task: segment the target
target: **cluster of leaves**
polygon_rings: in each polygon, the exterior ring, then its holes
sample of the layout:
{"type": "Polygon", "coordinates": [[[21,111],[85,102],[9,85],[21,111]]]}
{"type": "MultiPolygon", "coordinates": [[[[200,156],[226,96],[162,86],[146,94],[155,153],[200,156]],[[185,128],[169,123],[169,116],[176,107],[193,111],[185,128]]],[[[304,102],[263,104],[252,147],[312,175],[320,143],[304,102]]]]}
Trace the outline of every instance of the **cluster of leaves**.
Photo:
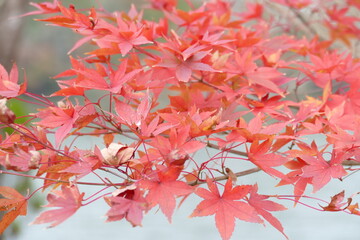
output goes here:
{"type": "MultiPolygon", "coordinates": [[[[293,185],[292,200],[299,203],[309,185],[316,193],[333,179],[339,179],[360,169],[360,99],[359,88],[360,64],[353,51],[360,36],[358,25],[359,1],[347,0],[340,4],[335,1],[308,0],[290,1],[277,0],[246,4],[243,12],[233,12],[231,3],[224,0],[211,0],[196,6],[187,0],[189,11],[177,9],[177,0],[150,0],[144,10],[158,11],[163,16],[156,20],[143,19],[143,13],[132,6],[129,12],[108,12],[102,8],[78,9],[72,5],[67,7],[55,1],[31,4],[38,9],[25,15],[52,14],[41,21],[68,28],[82,36],[69,53],[85,44],[93,47],[81,57],[69,57],[72,67],[56,76],[59,89],[47,98],[28,92],[26,79],[20,84],[16,65],[8,72],[0,66],[0,119],[2,127],[11,127],[14,131],[1,137],[0,152],[0,163],[5,169],[0,173],[36,178],[43,181],[42,190],[49,189],[46,206],[59,208],[43,212],[36,220],[35,224],[45,223],[56,226],[71,216],[81,207],[101,198],[108,204],[107,221],[127,220],[134,226],[141,225],[143,214],[158,206],[170,222],[179,198],[195,194],[203,198],[192,213],[192,217],[215,215],[216,225],[223,239],[230,239],[235,226],[235,219],[258,223],[268,222],[286,237],[282,225],[270,212],[287,209],[278,202],[279,195],[262,195],[258,190],[259,181],[249,185],[236,185],[236,178],[261,171],[278,180],[280,185],[293,185]],[[7,106],[7,100],[13,98],[39,105],[38,111],[25,117],[30,119],[24,124],[18,124],[15,120],[24,116],[16,116],[7,106]],[[96,136],[101,143],[85,149],[75,147],[77,142],[96,136]],[[85,198],[81,190],[83,183],[101,188],[98,193],[85,198]],[[320,135],[325,136],[326,144],[306,140],[320,135]],[[96,176],[98,182],[87,182],[82,179],[89,175],[96,176]],[[301,89],[317,89],[303,97],[300,93],[301,89]],[[50,99],[54,97],[62,97],[56,104],[50,99]],[[250,163],[255,167],[243,171],[250,163]],[[318,29],[328,29],[325,34],[318,29]]],[[[8,211],[0,223],[1,232],[19,215],[26,215],[26,202],[33,194],[24,197],[13,189],[1,186],[0,193],[4,198],[0,200],[1,211],[8,211]]],[[[343,192],[332,197],[331,201],[319,211],[340,211],[360,215],[358,204],[350,197],[345,201],[343,192]]]]}

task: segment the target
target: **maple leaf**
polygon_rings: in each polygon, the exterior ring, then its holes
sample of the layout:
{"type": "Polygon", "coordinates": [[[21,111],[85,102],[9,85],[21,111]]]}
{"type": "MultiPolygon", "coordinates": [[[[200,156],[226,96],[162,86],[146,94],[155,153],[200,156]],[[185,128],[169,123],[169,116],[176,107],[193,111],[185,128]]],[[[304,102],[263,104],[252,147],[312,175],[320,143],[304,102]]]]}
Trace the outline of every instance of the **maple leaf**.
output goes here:
{"type": "Polygon", "coordinates": [[[228,16],[232,10],[232,3],[228,1],[218,0],[214,0],[212,1],[207,1],[205,7],[206,5],[206,11],[208,11],[217,16],[218,17],[228,16]]]}
{"type": "Polygon", "coordinates": [[[49,203],[43,207],[56,207],[60,209],[49,210],[42,213],[30,224],[38,224],[51,223],[49,227],[54,227],[58,225],[67,219],[75,213],[82,205],[81,203],[83,199],[84,193],[80,194],[78,189],[76,185],[68,186],[62,185],[62,189],[58,191],[54,191],[48,194],[47,199],[49,203]]]}
{"type": "Polygon", "coordinates": [[[160,10],[164,10],[169,11],[173,10],[175,8],[177,4],[177,0],[150,0],[152,8],[160,10]]]}
{"type": "Polygon", "coordinates": [[[309,57],[312,63],[312,64],[305,62],[299,62],[299,64],[305,68],[299,69],[311,78],[314,83],[321,88],[325,88],[328,83],[331,79],[335,79],[340,76],[338,72],[339,66],[343,66],[344,58],[345,54],[341,53],[341,54],[334,51],[330,53],[328,51],[324,51],[318,55],[309,54],[309,57]]]}
{"type": "MultiPolygon", "coordinates": [[[[68,53],[70,53],[85,43],[91,40],[103,35],[105,31],[104,28],[98,31],[97,25],[99,21],[97,17],[95,9],[91,8],[88,16],[84,14],[78,12],[72,4],[67,8],[62,5],[60,1],[55,1],[53,4],[49,3],[46,6],[38,4],[34,6],[42,10],[39,11],[46,11],[43,13],[53,13],[58,12],[62,14],[54,16],[44,19],[37,19],[37,21],[43,21],[50,22],[54,25],[60,26],[62,27],[73,28],[76,32],[86,36],[78,41],[68,53]]],[[[36,11],[29,14],[31,15],[39,13],[36,11]]]]}
{"type": "Polygon", "coordinates": [[[59,26],[77,29],[79,32],[83,32],[87,30],[93,30],[96,24],[94,23],[98,20],[97,19],[96,13],[94,8],[90,9],[89,17],[84,14],[80,13],[76,10],[74,5],[69,5],[69,7],[64,7],[58,0],[57,5],[58,8],[51,6],[55,12],[57,9],[61,11],[59,11],[62,15],[53,16],[46,19],[36,19],[39,21],[47,21],[59,26]]]}
{"type": "Polygon", "coordinates": [[[173,213],[176,206],[176,201],[175,196],[182,196],[187,195],[193,192],[193,188],[184,182],[176,180],[178,174],[171,174],[164,172],[158,171],[158,177],[152,180],[147,180],[145,179],[138,182],[138,184],[141,188],[149,190],[148,194],[146,196],[146,200],[148,203],[150,208],[155,207],[153,206],[159,205],[161,210],[165,215],[171,223],[171,218],[173,213]]]}
{"type": "Polygon", "coordinates": [[[233,186],[230,177],[226,182],[222,196],[220,194],[217,185],[213,181],[208,178],[207,183],[209,190],[203,188],[199,188],[194,192],[199,196],[205,199],[198,204],[196,208],[191,215],[191,217],[196,217],[207,216],[215,214],[215,218],[216,226],[223,240],[231,238],[235,225],[235,218],[251,222],[262,223],[262,220],[258,217],[254,208],[248,204],[239,200],[244,199],[251,189],[251,185],[233,186]]]}
{"type": "Polygon", "coordinates": [[[349,6],[340,9],[337,5],[333,5],[331,9],[329,8],[326,10],[327,14],[330,19],[325,21],[325,25],[329,28],[331,39],[335,40],[337,39],[342,40],[349,48],[351,45],[351,39],[357,38],[358,30],[357,22],[360,20],[357,16],[351,16],[351,11],[349,6]]]}
{"type": "Polygon", "coordinates": [[[143,30],[143,26],[141,26],[133,21],[131,22],[125,22],[121,14],[115,14],[117,26],[114,26],[104,21],[101,22],[101,26],[106,29],[110,31],[110,33],[103,37],[95,40],[95,41],[100,48],[111,49],[116,45],[120,51],[123,57],[124,56],[129,53],[135,46],[152,43],[142,34],[143,30]]]}
{"type": "Polygon", "coordinates": [[[9,169],[17,171],[28,171],[31,169],[36,169],[39,165],[39,163],[41,158],[40,153],[33,148],[24,149],[24,150],[19,147],[15,145],[14,148],[14,154],[7,154],[5,160],[5,165],[7,169],[9,169]]]}
{"type": "Polygon", "coordinates": [[[355,204],[350,205],[346,208],[350,211],[351,214],[359,215],[360,217],[360,211],[359,204],[357,203],[355,204]]]}
{"type": "Polygon", "coordinates": [[[128,221],[134,226],[140,226],[143,217],[143,213],[147,208],[147,204],[144,197],[141,195],[143,194],[134,184],[125,188],[119,189],[113,192],[113,196],[105,198],[106,202],[112,207],[106,214],[107,218],[107,222],[116,221],[123,219],[125,217],[127,221],[128,221]]]}
{"type": "Polygon", "coordinates": [[[257,184],[253,186],[252,187],[250,191],[250,198],[248,199],[248,203],[253,207],[255,208],[256,212],[260,215],[274,227],[279,231],[287,238],[288,238],[284,232],[282,225],[279,220],[274,217],[269,211],[282,211],[287,209],[282,205],[269,200],[265,200],[269,198],[269,197],[265,195],[261,195],[257,194],[258,188],[257,184]]]}
{"type": "Polygon", "coordinates": [[[358,0],[347,0],[347,4],[350,6],[353,6],[359,9],[360,11],[360,1],[358,0]]]}
{"type": "Polygon", "coordinates": [[[284,97],[284,91],[277,87],[289,80],[283,76],[283,74],[278,71],[274,68],[266,67],[260,67],[255,70],[250,72],[247,72],[246,75],[247,76],[249,80],[249,84],[256,84],[264,87],[284,97]]]}
{"type": "Polygon", "coordinates": [[[345,209],[349,206],[351,202],[351,198],[347,199],[349,200],[345,202],[343,202],[344,199],[345,191],[343,191],[337,194],[332,197],[331,198],[331,202],[326,206],[320,206],[322,207],[324,211],[341,211],[345,209]],[[346,205],[348,206],[345,206],[346,205]]]}
{"type": "Polygon", "coordinates": [[[56,131],[55,136],[56,146],[59,146],[62,141],[71,130],[74,126],[76,120],[79,116],[78,114],[73,107],[69,108],[57,107],[49,107],[49,108],[42,110],[38,113],[38,117],[42,120],[36,123],[38,124],[38,125],[49,128],[54,128],[58,127],[60,128],[56,131]]]}
{"type": "MultiPolygon", "coordinates": [[[[73,173],[74,171],[65,172],[64,170],[75,164],[74,159],[59,155],[57,152],[47,149],[42,150],[40,165],[36,176],[40,176],[45,174],[44,184],[44,188],[51,186],[55,187],[63,185],[63,181],[69,182],[72,176],[80,174],[76,171],[77,174],[73,173]],[[60,180],[55,185],[52,179],[60,180]]],[[[90,168],[84,169],[84,171],[90,168]]],[[[84,166],[85,168],[89,166],[84,166]]]]}
{"type": "Polygon", "coordinates": [[[156,136],[161,133],[173,127],[173,125],[172,124],[164,123],[159,123],[160,118],[158,114],[156,117],[152,119],[150,123],[147,124],[145,121],[142,121],[140,127],[142,136],[145,138],[152,136],[156,136]]]}
{"type": "Polygon", "coordinates": [[[100,151],[96,146],[95,148],[95,154],[88,150],[85,150],[77,149],[69,154],[74,158],[80,160],[78,161],[77,161],[70,166],[63,170],[59,170],[60,173],[69,173],[80,174],[76,176],[78,180],[79,179],[84,176],[85,176],[101,166],[102,163],[98,156],[97,152],[96,151],[100,151]]]}
{"type": "MultiPolygon", "coordinates": [[[[303,171],[302,177],[308,177],[312,178],[313,192],[315,192],[319,190],[329,182],[333,178],[340,178],[346,175],[348,173],[344,169],[341,163],[342,163],[345,153],[335,150],[333,150],[332,157],[330,161],[326,161],[323,157],[323,153],[321,149],[319,152],[317,151],[316,155],[312,156],[307,154],[303,154],[297,155],[308,164],[302,168],[302,173],[303,171]]],[[[312,148],[317,150],[316,144],[313,141],[312,148]]]]}
{"type": "Polygon", "coordinates": [[[278,177],[282,179],[286,179],[285,175],[279,171],[273,168],[273,167],[280,166],[287,162],[289,160],[285,157],[271,152],[269,153],[270,148],[272,144],[272,140],[268,139],[259,144],[259,141],[254,141],[252,144],[248,153],[249,160],[270,175],[278,177]]]}
{"type": "Polygon", "coordinates": [[[37,10],[21,15],[21,17],[33,15],[43,14],[47,14],[56,13],[60,11],[59,4],[58,0],[53,0],[52,4],[51,2],[36,3],[32,2],[28,3],[33,6],[38,9],[39,10],[37,10]]]}
{"type": "Polygon", "coordinates": [[[189,126],[185,126],[175,130],[174,128],[170,129],[170,135],[168,139],[160,135],[156,136],[149,144],[150,145],[157,148],[161,156],[167,163],[181,165],[189,158],[189,154],[193,153],[205,147],[206,144],[196,140],[189,139],[189,126]]]}
{"type": "Polygon", "coordinates": [[[292,184],[294,187],[295,205],[299,201],[302,195],[303,195],[308,184],[311,184],[311,178],[309,178],[301,177],[302,172],[301,168],[305,166],[306,166],[306,162],[305,162],[298,157],[293,160],[289,161],[288,162],[284,164],[284,166],[294,171],[292,171],[286,174],[287,179],[281,179],[277,186],[287,185],[288,184],[292,184]]]}
{"type": "Polygon", "coordinates": [[[85,88],[90,90],[92,89],[107,90],[113,93],[119,93],[124,84],[133,78],[137,74],[143,70],[137,69],[130,72],[126,73],[127,65],[127,60],[122,61],[117,70],[112,72],[109,76],[109,80],[107,81],[103,73],[103,72],[107,72],[102,65],[98,64],[96,69],[90,69],[85,67],[84,64],[79,64],[78,68],[73,70],[79,75],[78,77],[76,87],[80,87],[85,88]]]}
{"type": "Polygon", "coordinates": [[[0,64],[0,96],[4,97],[9,98],[15,97],[20,95],[26,91],[27,81],[26,77],[24,78],[25,82],[21,85],[18,84],[18,79],[19,75],[18,72],[17,65],[14,63],[11,70],[9,74],[8,73],[4,67],[0,64]]]}
{"type": "Polygon", "coordinates": [[[115,110],[117,114],[116,118],[117,117],[120,123],[126,124],[128,126],[137,129],[141,127],[142,123],[147,117],[151,109],[152,105],[152,100],[150,96],[151,95],[146,94],[138,105],[136,110],[129,104],[128,104],[117,99],[115,99],[115,110]]]}
{"type": "MultiPolygon", "coordinates": [[[[257,116],[252,119],[248,123],[242,118],[238,118],[237,123],[237,128],[229,133],[226,138],[226,140],[219,144],[221,146],[229,144],[235,142],[255,142],[254,147],[259,145],[256,142],[263,140],[267,140],[269,141],[277,134],[286,126],[286,122],[282,122],[276,123],[266,126],[264,126],[263,114],[257,114],[257,116]]],[[[252,151],[255,152],[257,151],[252,151]]]]}
{"type": "Polygon", "coordinates": [[[0,193],[4,198],[0,198],[0,211],[9,211],[5,214],[4,214],[0,222],[0,235],[4,232],[7,227],[20,215],[24,215],[23,216],[27,214],[27,198],[24,197],[14,189],[10,187],[4,186],[0,186],[0,193]]]}
{"type": "MultiPolygon", "coordinates": [[[[247,81],[249,86],[255,85],[255,86],[260,86],[270,90],[284,97],[284,90],[278,87],[291,79],[287,78],[280,72],[276,68],[270,67],[258,67],[255,61],[256,61],[257,57],[254,57],[251,51],[247,50],[242,54],[235,52],[235,66],[229,65],[228,70],[230,73],[239,74],[247,77],[247,81]]],[[[264,91],[257,90],[254,92],[259,92],[259,96],[268,94],[268,90],[264,91]]]]}
{"type": "Polygon", "coordinates": [[[59,102],[59,107],[50,107],[41,110],[37,113],[37,117],[41,119],[37,124],[44,127],[49,128],[55,128],[59,127],[55,134],[56,147],[58,147],[66,136],[67,136],[74,127],[80,128],[84,127],[93,120],[96,116],[94,107],[91,104],[83,106],[78,105],[73,107],[72,102],[68,101],[66,102],[59,102]]]}
{"type": "Polygon", "coordinates": [[[169,68],[175,68],[175,74],[177,79],[181,82],[187,82],[190,80],[192,72],[195,70],[211,72],[219,72],[214,69],[205,61],[206,56],[210,54],[211,50],[204,50],[207,46],[196,43],[189,46],[188,47],[187,43],[180,42],[179,37],[173,31],[174,39],[167,39],[168,42],[161,45],[161,49],[162,48],[166,49],[162,53],[162,62],[154,66],[169,68]]]}
{"type": "Polygon", "coordinates": [[[171,12],[171,15],[169,12],[165,12],[166,17],[173,21],[176,24],[183,27],[185,26],[189,26],[194,25],[197,23],[201,23],[201,20],[208,15],[208,12],[201,11],[201,8],[198,9],[194,11],[189,11],[189,12],[178,9],[175,9],[175,11],[171,12]]]}
{"type": "Polygon", "coordinates": [[[264,8],[265,7],[258,3],[246,3],[246,7],[247,11],[240,14],[238,15],[243,19],[249,21],[249,20],[254,19],[261,18],[263,14],[264,8]]]}

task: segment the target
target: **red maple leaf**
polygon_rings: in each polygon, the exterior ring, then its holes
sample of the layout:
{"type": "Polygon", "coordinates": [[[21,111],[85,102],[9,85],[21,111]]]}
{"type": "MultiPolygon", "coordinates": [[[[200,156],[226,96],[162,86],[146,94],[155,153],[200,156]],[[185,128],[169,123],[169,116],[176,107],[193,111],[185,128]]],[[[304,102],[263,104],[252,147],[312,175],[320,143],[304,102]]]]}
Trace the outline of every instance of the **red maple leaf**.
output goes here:
{"type": "Polygon", "coordinates": [[[208,47],[205,45],[201,45],[197,43],[190,45],[185,42],[181,42],[178,36],[173,32],[173,39],[165,39],[169,42],[160,45],[160,47],[166,49],[162,53],[162,62],[156,65],[156,66],[168,68],[175,68],[175,74],[177,79],[182,82],[188,82],[191,78],[191,76],[194,70],[210,72],[219,72],[212,68],[206,57],[210,54],[211,50],[204,50],[208,47]]]}
{"type": "Polygon", "coordinates": [[[250,51],[246,51],[242,54],[238,53],[240,52],[235,52],[235,65],[233,66],[229,65],[229,71],[235,74],[239,74],[247,77],[249,86],[254,85],[261,86],[284,97],[284,92],[279,86],[290,80],[284,77],[282,73],[279,72],[276,68],[266,67],[258,67],[255,62],[257,57],[254,57],[250,51]]]}
{"type": "Polygon", "coordinates": [[[235,217],[245,221],[261,223],[263,221],[258,217],[254,208],[248,204],[238,200],[242,200],[249,192],[251,188],[251,185],[236,186],[233,188],[231,179],[229,178],[226,182],[222,196],[220,194],[217,185],[209,179],[207,179],[207,183],[209,190],[202,188],[198,188],[195,193],[205,199],[199,203],[194,211],[191,215],[191,217],[196,217],[207,216],[215,214],[215,220],[217,228],[221,235],[222,239],[229,239],[233,232],[235,225],[235,217]]]}
{"type": "Polygon", "coordinates": [[[254,141],[251,146],[249,152],[248,151],[249,160],[264,171],[270,175],[278,177],[282,179],[286,179],[286,176],[281,172],[273,168],[273,167],[280,166],[287,162],[288,160],[287,158],[275,153],[269,152],[270,149],[272,144],[272,140],[268,139],[269,140],[264,141],[260,144],[259,141],[254,141]]]}
{"type": "Polygon", "coordinates": [[[52,4],[48,3],[47,5],[35,4],[34,6],[41,10],[39,11],[35,11],[30,13],[30,15],[41,13],[54,13],[59,12],[61,15],[52,16],[48,18],[44,19],[38,19],[38,21],[42,21],[49,22],[55,25],[63,27],[71,28],[78,32],[78,33],[86,36],[78,41],[68,53],[70,53],[85,43],[95,38],[99,35],[103,34],[103,30],[97,31],[98,30],[97,26],[99,22],[95,9],[91,8],[89,11],[89,15],[86,15],[77,11],[74,5],[70,4],[68,8],[63,6],[60,1],[56,1],[52,4]]]}
{"type": "Polygon", "coordinates": [[[7,227],[20,215],[26,215],[27,213],[27,198],[24,197],[14,189],[10,187],[2,186],[0,186],[0,193],[4,198],[0,198],[0,211],[9,211],[5,214],[4,214],[0,222],[0,235],[4,232],[7,227]]]}
{"type": "Polygon", "coordinates": [[[60,191],[54,191],[48,194],[47,199],[49,203],[43,207],[56,207],[60,209],[49,210],[42,213],[38,216],[32,224],[38,224],[51,223],[50,227],[54,227],[61,223],[67,219],[75,213],[82,205],[81,203],[84,195],[84,193],[80,194],[78,189],[75,185],[71,186],[65,186],[63,185],[60,191]]]}
{"type": "Polygon", "coordinates": [[[184,182],[175,180],[179,174],[170,174],[169,171],[172,173],[170,169],[168,172],[158,172],[158,177],[152,180],[143,180],[139,181],[139,185],[141,188],[149,190],[148,194],[146,196],[146,200],[148,203],[150,208],[155,207],[153,206],[159,205],[161,210],[166,216],[171,223],[171,218],[174,210],[176,206],[176,201],[175,196],[184,196],[189,194],[193,192],[193,188],[184,182]]]}
{"type": "Polygon", "coordinates": [[[97,69],[86,68],[84,64],[80,63],[78,69],[74,69],[78,76],[76,87],[80,87],[85,88],[90,90],[93,89],[105,90],[109,91],[113,93],[119,93],[124,84],[133,78],[137,74],[143,70],[137,69],[127,73],[126,72],[128,61],[125,59],[118,67],[117,71],[112,70],[108,80],[104,77],[104,72],[106,72],[105,67],[99,64],[97,65],[97,69]]]}
{"type": "Polygon", "coordinates": [[[258,189],[258,185],[255,185],[251,188],[250,193],[250,197],[248,201],[251,206],[255,208],[256,212],[260,215],[274,227],[278,230],[287,238],[288,238],[284,232],[283,226],[282,225],[279,220],[274,217],[269,211],[282,211],[287,209],[282,205],[269,200],[265,200],[269,198],[269,196],[264,195],[260,195],[257,193],[258,189]]]}
{"type": "Polygon", "coordinates": [[[55,138],[56,146],[59,146],[62,141],[71,130],[74,126],[76,120],[79,116],[78,114],[73,107],[66,108],[58,107],[50,107],[46,109],[45,109],[38,113],[38,117],[42,120],[37,123],[37,124],[48,128],[54,128],[59,127],[55,134],[55,138]]]}
{"type": "Polygon", "coordinates": [[[291,184],[294,186],[294,190],[295,202],[296,204],[300,199],[301,197],[304,193],[307,186],[307,185],[311,183],[311,178],[307,178],[301,177],[302,172],[301,168],[307,164],[299,158],[295,158],[295,159],[288,162],[284,164],[284,166],[294,171],[292,171],[286,174],[287,179],[281,179],[281,180],[278,184],[278,186],[286,185],[291,184]]]}
{"type": "Polygon", "coordinates": [[[113,49],[115,45],[120,52],[124,56],[130,52],[135,46],[152,43],[152,42],[147,39],[143,34],[143,26],[139,24],[135,24],[134,22],[125,22],[121,14],[116,14],[116,21],[118,26],[114,26],[111,24],[104,21],[100,22],[99,25],[108,30],[109,30],[109,34],[101,38],[95,40],[100,48],[109,49],[113,49]]]}
{"type": "Polygon", "coordinates": [[[161,156],[166,162],[170,164],[172,163],[180,165],[184,163],[189,158],[189,154],[193,153],[205,147],[205,144],[199,141],[190,138],[189,133],[190,127],[186,126],[187,127],[182,127],[175,130],[174,128],[170,129],[169,139],[159,135],[155,137],[149,144],[150,145],[157,148],[161,156]]]}
{"type": "Polygon", "coordinates": [[[36,123],[39,125],[48,128],[55,128],[59,127],[55,134],[56,148],[60,145],[63,139],[69,134],[72,129],[76,127],[79,129],[86,126],[88,124],[96,117],[95,110],[93,105],[82,106],[78,105],[73,107],[72,102],[68,101],[66,102],[62,102],[59,107],[49,107],[38,112],[37,117],[42,120],[36,123]]]}

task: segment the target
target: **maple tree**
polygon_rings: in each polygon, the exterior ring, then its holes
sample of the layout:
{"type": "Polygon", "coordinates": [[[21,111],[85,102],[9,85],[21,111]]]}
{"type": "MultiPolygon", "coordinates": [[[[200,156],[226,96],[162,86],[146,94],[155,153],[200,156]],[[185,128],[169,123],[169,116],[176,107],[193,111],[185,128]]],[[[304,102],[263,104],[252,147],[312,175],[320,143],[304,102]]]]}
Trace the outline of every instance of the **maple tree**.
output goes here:
{"type": "Polygon", "coordinates": [[[47,15],[39,21],[71,29],[82,37],[69,52],[71,67],[55,76],[59,89],[47,97],[28,92],[26,74],[21,81],[16,63],[9,72],[0,64],[0,125],[13,130],[1,135],[0,154],[1,173],[37,179],[44,182],[42,187],[25,196],[10,187],[0,186],[0,211],[7,211],[0,223],[0,234],[20,215],[26,215],[27,202],[35,194],[47,194],[48,207],[56,207],[42,213],[34,220],[34,224],[46,223],[53,227],[68,219],[81,207],[103,198],[108,205],[107,221],[127,220],[134,226],[140,226],[144,214],[153,208],[159,208],[170,222],[179,198],[186,202],[189,195],[197,195],[203,199],[195,205],[191,217],[215,215],[215,224],[222,239],[230,239],[235,226],[235,219],[263,224],[267,222],[288,238],[282,225],[272,212],[286,210],[284,199],[300,204],[305,197],[315,201],[313,208],[319,211],[339,211],[360,216],[360,210],[355,197],[360,193],[336,193],[326,205],[315,196],[317,192],[332,181],[338,180],[360,171],[360,98],[359,90],[360,63],[357,54],[360,32],[358,25],[360,8],[358,1],[347,0],[342,3],[318,0],[280,1],[249,1],[242,12],[235,12],[230,2],[223,0],[209,0],[198,5],[186,0],[188,10],[179,9],[176,0],[149,0],[142,11],[133,6],[128,12],[110,11],[100,8],[79,9],[74,5],[65,6],[58,0],[52,2],[30,3],[37,9],[22,16],[47,15]],[[263,183],[239,184],[240,180],[256,172],[263,172],[278,181],[277,187],[285,185],[292,186],[293,192],[285,196],[276,193],[275,185],[271,195],[262,194],[257,187],[263,183]],[[25,116],[16,116],[6,103],[14,99],[37,105],[38,110],[25,116]],[[76,143],[90,137],[98,138],[101,143],[85,149],[76,148],[76,143]],[[90,197],[80,189],[82,185],[94,185],[101,189],[90,197]],[[144,18],[144,11],[156,11],[163,15],[156,20],[144,18]],[[85,54],[77,57],[70,54],[74,51],[79,52],[88,44],[85,54]],[[96,176],[98,182],[87,182],[84,178],[89,175],[96,176]],[[315,140],[319,135],[324,137],[325,143],[315,140]],[[304,194],[309,188],[313,190],[312,196],[304,194]],[[18,118],[28,118],[25,123],[19,123],[18,118]],[[60,101],[54,102],[55,97],[61,97],[60,101]]]}

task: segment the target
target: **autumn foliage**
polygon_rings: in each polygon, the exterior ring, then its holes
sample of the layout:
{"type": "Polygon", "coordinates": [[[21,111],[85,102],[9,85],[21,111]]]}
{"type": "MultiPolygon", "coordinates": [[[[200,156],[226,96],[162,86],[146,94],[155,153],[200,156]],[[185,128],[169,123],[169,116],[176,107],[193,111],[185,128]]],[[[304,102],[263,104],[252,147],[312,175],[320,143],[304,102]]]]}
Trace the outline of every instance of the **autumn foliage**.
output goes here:
{"type": "Polygon", "coordinates": [[[227,0],[211,0],[196,4],[188,0],[185,9],[179,9],[176,0],[149,0],[140,10],[133,6],[127,11],[111,11],[100,8],[78,9],[75,5],[65,6],[58,0],[52,2],[30,3],[37,9],[22,16],[37,15],[39,21],[71,29],[82,37],[69,52],[71,67],[55,76],[59,89],[49,96],[38,95],[27,91],[28,81],[24,73],[20,79],[16,63],[9,72],[0,65],[0,127],[14,129],[1,135],[0,154],[1,173],[33,178],[43,182],[43,187],[24,196],[10,187],[0,186],[0,210],[6,212],[0,223],[1,234],[18,215],[26,215],[27,201],[35,194],[47,194],[47,206],[55,209],[46,210],[32,223],[56,226],[70,217],[81,207],[102,199],[108,204],[107,221],[127,220],[134,226],[140,226],[144,214],[154,207],[160,210],[170,222],[176,207],[190,195],[198,195],[202,200],[194,205],[192,217],[214,216],[217,229],[223,239],[230,239],[235,226],[235,219],[262,224],[270,224],[287,237],[280,221],[274,216],[274,212],[286,210],[284,199],[300,204],[307,189],[312,190],[315,210],[324,211],[341,211],[345,213],[360,215],[360,210],[354,198],[358,193],[339,193],[324,200],[332,199],[327,204],[316,202],[316,192],[332,181],[337,181],[360,170],[360,65],[358,53],[360,4],[356,0],[332,1],[308,0],[287,1],[277,0],[257,2],[251,0],[238,13],[227,0]],[[260,171],[277,180],[271,195],[262,194],[258,189],[262,182],[243,185],[241,179],[260,171]],[[37,105],[39,110],[26,116],[16,116],[6,103],[15,99],[37,105]],[[82,185],[94,185],[100,189],[97,193],[89,196],[81,190],[82,185]],[[82,149],[76,143],[96,137],[98,144],[82,149]],[[282,185],[290,185],[293,190],[284,198],[276,192],[282,185]],[[144,18],[144,11],[161,15],[159,17],[144,18]],[[85,179],[88,175],[96,177],[97,181],[89,182],[85,179]],[[21,124],[16,121],[25,117],[29,120],[21,124]],[[324,142],[316,141],[319,135],[324,142]]]}

